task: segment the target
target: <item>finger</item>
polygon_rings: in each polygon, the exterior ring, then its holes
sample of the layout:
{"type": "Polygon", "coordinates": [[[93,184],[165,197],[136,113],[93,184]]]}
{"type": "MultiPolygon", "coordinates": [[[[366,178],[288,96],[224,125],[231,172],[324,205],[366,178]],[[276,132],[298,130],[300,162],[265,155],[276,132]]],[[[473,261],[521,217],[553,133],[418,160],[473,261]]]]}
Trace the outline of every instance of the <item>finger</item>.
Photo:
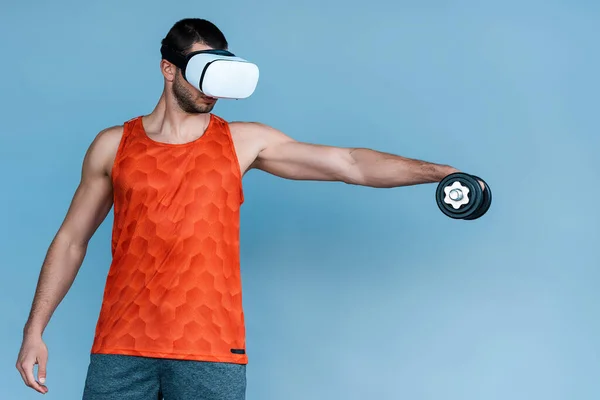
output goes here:
{"type": "Polygon", "coordinates": [[[43,394],[47,392],[47,389],[41,385],[35,380],[33,372],[33,364],[28,362],[22,364],[23,372],[25,376],[25,381],[26,385],[30,387],[43,394]]]}
{"type": "Polygon", "coordinates": [[[38,380],[42,385],[45,384],[46,379],[47,356],[41,356],[38,360],[38,380]]]}
{"type": "Polygon", "coordinates": [[[17,369],[21,376],[24,383],[26,384],[27,382],[25,374],[23,371],[23,367],[22,369],[21,364],[18,364],[17,367],[17,369]]]}

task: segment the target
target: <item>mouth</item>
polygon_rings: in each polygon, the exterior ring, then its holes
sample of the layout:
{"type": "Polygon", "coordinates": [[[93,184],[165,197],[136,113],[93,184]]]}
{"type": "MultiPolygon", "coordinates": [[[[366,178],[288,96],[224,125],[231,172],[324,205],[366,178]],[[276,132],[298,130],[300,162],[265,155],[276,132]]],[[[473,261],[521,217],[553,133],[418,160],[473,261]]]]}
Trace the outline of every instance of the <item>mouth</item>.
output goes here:
{"type": "Polygon", "coordinates": [[[201,96],[201,100],[205,102],[212,103],[216,102],[217,99],[212,97],[204,96],[205,95],[201,96]]]}

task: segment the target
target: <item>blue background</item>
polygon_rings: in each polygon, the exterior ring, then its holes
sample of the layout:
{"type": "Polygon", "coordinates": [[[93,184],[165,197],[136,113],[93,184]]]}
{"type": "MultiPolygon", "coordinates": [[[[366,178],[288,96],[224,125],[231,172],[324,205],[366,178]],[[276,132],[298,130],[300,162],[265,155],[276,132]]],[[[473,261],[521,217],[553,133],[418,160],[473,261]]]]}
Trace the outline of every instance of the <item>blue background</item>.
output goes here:
{"type": "MultiPolygon", "coordinates": [[[[260,64],[262,76],[257,92],[249,101],[220,102],[214,112],[230,120],[251,120],[267,123],[302,141],[345,146],[361,146],[447,164],[484,177],[494,190],[494,205],[484,218],[471,222],[450,220],[440,213],[434,202],[435,184],[395,189],[373,189],[333,183],[287,181],[255,171],[246,175],[242,225],[242,265],[249,354],[248,399],[444,399],[448,400],[599,399],[600,393],[599,250],[600,198],[597,123],[600,59],[598,48],[600,5],[590,1],[383,1],[360,2],[307,0],[288,4],[275,0],[167,3],[160,1],[46,1],[3,2],[0,18],[0,111],[1,226],[0,233],[0,379],[3,399],[35,399],[41,396],[25,386],[14,366],[41,263],[77,186],[83,154],[99,130],[151,111],[163,87],[159,67],[159,42],[176,20],[188,17],[207,17],[224,30],[233,51],[260,64]]],[[[44,337],[50,352],[47,399],[80,399],[110,255],[110,216],[94,236],[78,279],[50,322],[44,337]]]]}

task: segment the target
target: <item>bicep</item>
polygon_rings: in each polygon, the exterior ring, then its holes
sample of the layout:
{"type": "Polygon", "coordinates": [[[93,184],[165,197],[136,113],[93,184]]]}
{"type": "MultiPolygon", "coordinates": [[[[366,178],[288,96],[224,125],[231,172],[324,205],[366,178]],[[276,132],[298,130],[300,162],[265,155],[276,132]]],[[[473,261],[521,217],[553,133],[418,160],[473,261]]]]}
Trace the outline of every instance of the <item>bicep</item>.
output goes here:
{"type": "Polygon", "coordinates": [[[90,177],[82,179],[76,190],[62,225],[59,231],[59,236],[68,240],[70,243],[78,245],[85,245],[91,238],[94,233],[107,216],[112,206],[112,189],[108,177],[90,177]]]}
{"type": "Polygon", "coordinates": [[[231,127],[239,143],[245,142],[247,146],[239,146],[249,149],[252,159],[249,164],[251,169],[258,169],[283,178],[297,180],[339,181],[349,183],[355,183],[359,181],[359,172],[352,154],[352,149],[300,142],[288,136],[275,128],[259,123],[232,123],[231,127]]]}
{"type": "Polygon", "coordinates": [[[58,236],[74,245],[86,245],[108,214],[113,204],[113,191],[111,179],[106,167],[110,159],[110,149],[107,149],[107,140],[96,139],[85,155],[83,162],[80,181],[76,189],[63,222],[58,232],[58,236]]]}
{"type": "Polygon", "coordinates": [[[263,170],[277,176],[289,179],[304,180],[337,181],[351,181],[353,176],[353,161],[350,149],[314,144],[299,142],[292,140],[287,140],[267,146],[259,155],[255,163],[256,168],[263,170]]]}

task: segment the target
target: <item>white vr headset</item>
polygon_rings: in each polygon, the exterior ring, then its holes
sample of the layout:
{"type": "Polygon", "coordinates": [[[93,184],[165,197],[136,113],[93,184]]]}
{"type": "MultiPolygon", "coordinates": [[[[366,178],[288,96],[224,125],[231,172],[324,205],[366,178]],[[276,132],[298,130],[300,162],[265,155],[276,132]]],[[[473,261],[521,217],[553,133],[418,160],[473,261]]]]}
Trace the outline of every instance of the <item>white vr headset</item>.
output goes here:
{"type": "Polygon", "coordinates": [[[184,79],[207,96],[228,99],[244,99],[253,94],[258,83],[259,71],[257,65],[237,56],[226,50],[216,50],[212,49],[193,52],[184,57],[166,46],[162,46],[161,53],[163,58],[181,69],[184,79]]]}

